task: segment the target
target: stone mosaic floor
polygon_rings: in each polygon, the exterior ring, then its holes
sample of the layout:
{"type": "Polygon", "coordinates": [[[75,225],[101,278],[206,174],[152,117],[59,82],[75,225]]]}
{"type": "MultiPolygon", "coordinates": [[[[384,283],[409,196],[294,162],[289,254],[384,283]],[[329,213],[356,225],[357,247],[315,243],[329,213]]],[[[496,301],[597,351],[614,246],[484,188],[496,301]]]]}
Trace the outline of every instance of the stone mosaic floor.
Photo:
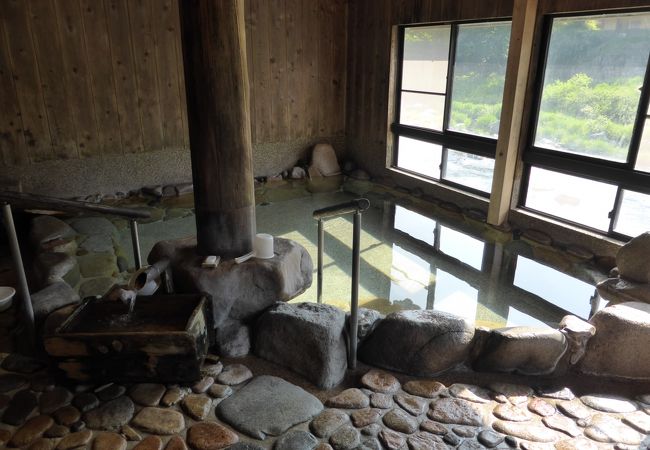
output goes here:
{"type": "MultiPolygon", "coordinates": [[[[40,449],[146,450],[151,449],[275,449],[279,450],[372,449],[439,449],[520,448],[524,450],[551,449],[625,449],[648,448],[650,428],[650,395],[576,395],[568,388],[536,390],[524,385],[493,381],[482,387],[450,381],[449,375],[437,380],[406,377],[364,367],[352,373],[342,387],[328,391],[318,391],[295,376],[253,357],[237,360],[220,361],[217,357],[209,357],[203,367],[204,378],[193,386],[186,387],[149,383],[137,384],[69,385],[55,384],[41,365],[4,353],[0,377],[0,443],[9,448],[40,449]]],[[[483,377],[484,381],[509,378],[483,377]]]]}

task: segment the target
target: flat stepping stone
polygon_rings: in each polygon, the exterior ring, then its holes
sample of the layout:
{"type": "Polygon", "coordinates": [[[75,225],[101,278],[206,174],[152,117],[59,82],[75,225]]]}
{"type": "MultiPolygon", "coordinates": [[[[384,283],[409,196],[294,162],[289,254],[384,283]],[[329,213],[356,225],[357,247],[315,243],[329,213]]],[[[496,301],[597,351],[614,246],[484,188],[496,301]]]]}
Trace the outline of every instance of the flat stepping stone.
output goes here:
{"type": "Polygon", "coordinates": [[[319,438],[328,438],[340,427],[349,422],[348,415],[343,411],[336,409],[326,409],[311,421],[310,427],[311,431],[319,438]]]}
{"type": "Polygon", "coordinates": [[[245,366],[241,364],[232,364],[225,367],[222,372],[218,375],[217,380],[220,384],[229,385],[229,386],[236,385],[240,384],[252,378],[253,376],[252,372],[245,366]]]}
{"type": "Polygon", "coordinates": [[[84,446],[89,443],[93,435],[92,431],[88,430],[83,430],[69,434],[62,438],[57,447],[57,450],[65,450],[76,449],[80,447],[84,446]]]}
{"type": "Polygon", "coordinates": [[[418,416],[424,413],[428,408],[428,402],[422,398],[407,394],[396,394],[394,397],[395,402],[403,409],[409,413],[414,416],[418,416]]]}
{"type": "Polygon", "coordinates": [[[126,439],[120,435],[115,433],[109,432],[103,432],[96,436],[93,443],[92,450],[126,450],[127,444],[126,439]]]}
{"type": "Polygon", "coordinates": [[[329,398],[326,402],[327,406],[331,407],[349,409],[359,409],[368,407],[370,402],[368,396],[359,389],[357,388],[351,388],[343,391],[337,395],[329,398]]]}
{"type": "Polygon", "coordinates": [[[42,414],[50,414],[62,407],[69,404],[73,398],[73,393],[62,387],[56,387],[52,390],[41,394],[39,401],[39,409],[42,414]]]}
{"type": "Polygon", "coordinates": [[[172,406],[176,404],[182,400],[189,392],[188,388],[173,387],[168,389],[160,401],[163,406],[172,406]]]}
{"type": "Polygon", "coordinates": [[[477,386],[465,384],[457,384],[450,385],[449,391],[454,397],[476,403],[488,403],[492,401],[489,390],[477,386]]]}
{"type": "Polygon", "coordinates": [[[483,425],[483,420],[481,415],[473,404],[465,400],[457,398],[443,398],[434,403],[428,413],[429,418],[436,421],[449,424],[453,424],[475,426],[479,426],[483,425]]]}
{"type": "Polygon", "coordinates": [[[532,412],[540,416],[545,417],[551,416],[556,414],[557,410],[553,405],[546,401],[542,399],[538,398],[534,398],[529,401],[528,405],[528,409],[532,412]]]}
{"type": "Polygon", "coordinates": [[[276,442],[273,448],[275,450],[299,450],[297,449],[312,450],[317,446],[319,442],[312,434],[304,431],[291,431],[281,436],[276,442]]]}
{"type": "Polygon", "coordinates": [[[439,436],[426,432],[421,431],[413,435],[408,437],[408,446],[410,450],[446,450],[448,447],[439,436]]]}
{"type": "Polygon", "coordinates": [[[162,442],[160,438],[156,436],[147,436],[132,449],[135,450],[162,450],[162,442]]]}
{"type": "Polygon", "coordinates": [[[533,394],[533,390],[527,386],[506,383],[496,382],[489,385],[489,386],[493,391],[506,397],[509,402],[515,405],[526,403],[533,394]]]}
{"type": "Polygon", "coordinates": [[[389,409],[393,407],[393,400],[391,395],[378,393],[373,393],[370,397],[370,405],[373,407],[383,409],[389,409]]]}
{"type": "Polygon", "coordinates": [[[433,398],[437,397],[439,393],[443,391],[445,388],[444,384],[434,380],[412,380],[403,385],[403,390],[407,393],[418,396],[428,398],[433,398]]]}
{"type": "Polygon", "coordinates": [[[577,426],[574,420],[568,418],[560,415],[556,415],[552,416],[543,418],[543,423],[549,428],[562,432],[572,437],[576,437],[582,434],[582,430],[577,426]]]}
{"type": "MultiPolygon", "coordinates": [[[[173,435],[167,443],[164,450],[187,450],[187,446],[185,442],[180,436],[176,435],[173,435]]],[[[231,449],[234,447],[228,447],[231,449]]]]}
{"type": "Polygon", "coordinates": [[[10,442],[11,446],[16,447],[22,447],[28,445],[33,441],[42,436],[44,432],[50,428],[55,423],[51,417],[45,415],[41,415],[30,419],[15,432],[10,442]]]}
{"type": "Polygon", "coordinates": [[[509,421],[519,422],[523,422],[531,420],[533,416],[525,409],[511,404],[499,404],[494,408],[493,413],[497,418],[509,421]]]}
{"type": "Polygon", "coordinates": [[[586,405],[596,410],[604,412],[615,413],[628,413],[636,411],[638,409],[636,404],[624,398],[615,396],[593,395],[586,395],[579,398],[586,405]]]}
{"type": "Polygon", "coordinates": [[[231,395],[234,392],[230,386],[214,383],[208,390],[208,394],[215,398],[225,398],[231,395]]]}
{"type": "Polygon", "coordinates": [[[408,434],[414,433],[418,428],[418,423],[408,414],[400,409],[393,409],[383,416],[383,423],[388,427],[396,431],[408,434]]]}
{"type": "Polygon", "coordinates": [[[488,448],[492,448],[496,447],[504,441],[504,436],[492,430],[486,429],[478,433],[477,439],[481,444],[488,448]]]}
{"type": "Polygon", "coordinates": [[[602,414],[597,414],[592,417],[588,427],[584,431],[584,435],[598,442],[609,443],[620,443],[630,445],[639,445],[643,439],[643,436],[635,430],[624,424],[612,417],[602,414]]]}
{"type": "Polygon", "coordinates": [[[9,403],[2,416],[2,422],[11,425],[18,426],[22,425],[36,407],[37,405],[37,400],[36,395],[29,390],[25,389],[20,391],[15,394],[9,403]]]}
{"type": "Polygon", "coordinates": [[[394,376],[381,370],[373,369],[366,373],[361,379],[361,383],[368,388],[376,392],[391,394],[396,393],[400,388],[400,383],[394,376]]]}
{"type": "Polygon", "coordinates": [[[589,418],[592,414],[592,410],[586,408],[579,400],[575,399],[570,401],[559,402],[555,405],[561,412],[568,416],[572,418],[579,419],[585,419],[589,418]]]}
{"type": "Polygon", "coordinates": [[[130,424],[149,433],[160,435],[168,435],[180,433],[185,427],[185,420],[183,416],[180,412],[173,410],[154,407],[146,407],[139,411],[130,424]]]}
{"type": "Polygon", "coordinates": [[[145,406],[157,406],[167,390],[164,385],[155,383],[141,383],[133,386],[128,394],[135,403],[145,406]]]}
{"type": "Polygon", "coordinates": [[[83,413],[99,406],[99,401],[98,397],[94,394],[89,392],[83,392],[85,393],[80,393],[75,396],[72,402],[73,405],[79,409],[79,411],[83,413]]]}
{"type": "Polygon", "coordinates": [[[189,416],[196,420],[201,420],[205,419],[208,415],[210,411],[212,404],[212,399],[205,395],[194,394],[190,394],[182,400],[182,404],[183,408],[189,416]]]}
{"type": "Polygon", "coordinates": [[[12,391],[22,387],[27,384],[27,379],[23,375],[13,374],[4,374],[0,376],[0,393],[4,393],[12,391]]]}
{"type": "Polygon", "coordinates": [[[360,435],[358,430],[353,427],[349,425],[345,425],[340,428],[330,437],[329,442],[335,450],[352,450],[357,448],[360,444],[360,435]]]}
{"type": "Polygon", "coordinates": [[[239,438],[235,433],[223,426],[214,422],[201,422],[190,427],[187,433],[187,442],[192,449],[197,450],[213,450],[227,447],[238,442],[239,438]]]}
{"type": "Polygon", "coordinates": [[[559,439],[559,435],[554,431],[542,426],[533,424],[512,422],[497,420],[492,425],[495,430],[501,433],[513,436],[518,438],[541,443],[554,443],[559,439]]]}
{"type": "Polygon", "coordinates": [[[390,450],[401,450],[406,444],[406,440],[405,436],[392,430],[384,429],[379,432],[378,437],[385,447],[390,450]]]}
{"type": "Polygon", "coordinates": [[[112,431],[118,431],[122,426],[128,424],[134,413],[134,405],[131,399],[125,396],[121,396],[102,405],[97,408],[87,412],[83,415],[83,419],[88,427],[99,430],[112,431]]]}
{"type": "Polygon", "coordinates": [[[383,413],[382,409],[370,408],[354,411],[350,416],[355,427],[361,428],[366,426],[377,422],[383,413]]]}
{"type": "Polygon", "coordinates": [[[266,435],[278,436],[294,425],[311,419],[322,411],[323,405],[318,399],[304,390],[280,378],[271,376],[258,376],[234,394],[220,402],[216,409],[219,417],[239,431],[257,439],[265,439],[266,435]]]}
{"type": "Polygon", "coordinates": [[[71,405],[68,405],[58,409],[54,412],[53,417],[58,424],[66,426],[70,426],[72,425],[81,419],[81,414],[78,409],[71,405]]]}

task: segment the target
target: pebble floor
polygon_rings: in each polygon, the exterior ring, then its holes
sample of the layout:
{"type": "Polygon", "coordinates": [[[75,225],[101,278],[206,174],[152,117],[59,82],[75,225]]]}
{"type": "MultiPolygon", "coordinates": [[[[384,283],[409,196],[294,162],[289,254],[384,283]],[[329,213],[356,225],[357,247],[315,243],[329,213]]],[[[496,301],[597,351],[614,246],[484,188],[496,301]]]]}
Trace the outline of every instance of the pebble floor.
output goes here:
{"type": "Polygon", "coordinates": [[[467,382],[467,374],[448,375],[435,379],[407,377],[363,366],[349,373],[341,386],[328,391],[318,390],[297,376],[270,363],[251,356],[236,360],[220,360],[212,355],[203,366],[204,378],[194,386],[164,386],[157,383],[84,385],[58,384],[40,366],[4,353],[0,377],[0,443],[8,448],[121,450],[128,449],[270,449],[431,449],[520,448],[525,450],[548,449],[625,449],[648,448],[650,428],[650,395],[643,395],[644,386],[619,385],[618,392],[573,380],[579,388],[568,388],[556,380],[544,389],[535,389],[504,375],[477,376],[477,384],[467,382]],[[257,440],[237,431],[218,418],[215,408],[225,397],[233,396],[255,376],[268,374],[281,377],[304,388],[324,403],[325,409],[318,415],[288,429],[281,435],[257,440]]]}

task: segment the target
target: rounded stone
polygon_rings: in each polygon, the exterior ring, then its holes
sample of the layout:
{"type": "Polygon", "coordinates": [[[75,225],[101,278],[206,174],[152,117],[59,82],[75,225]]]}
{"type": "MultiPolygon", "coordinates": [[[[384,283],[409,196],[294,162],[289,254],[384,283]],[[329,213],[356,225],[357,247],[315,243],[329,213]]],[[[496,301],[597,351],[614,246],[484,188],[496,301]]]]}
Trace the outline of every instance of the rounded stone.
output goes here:
{"type": "Polygon", "coordinates": [[[56,445],[56,441],[52,439],[40,438],[36,440],[28,447],[28,450],[52,450],[54,449],[56,445]]]}
{"type": "Polygon", "coordinates": [[[157,406],[165,393],[166,389],[164,385],[155,383],[141,383],[133,386],[128,394],[135,403],[145,406],[157,406]]]}
{"type": "Polygon", "coordinates": [[[104,432],[97,435],[94,440],[92,448],[94,450],[125,450],[127,446],[127,442],[123,437],[118,434],[109,432],[104,432]]]}
{"type": "Polygon", "coordinates": [[[165,435],[169,435],[179,433],[185,428],[185,421],[183,416],[180,412],[169,409],[165,409],[153,407],[145,407],[135,416],[131,423],[134,426],[152,434],[165,435]]]}
{"type": "Polygon", "coordinates": [[[192,391],[197,394],[205,393],[214,383],[214,378],[210,376],[205,376],[198,382],[194,385],[192,387],[192,391]]]}
{"type": "Polygon", "coordinates": [[[467,427],[457,426],[458,427],[453,427],[452,430],[457,436],[465,438],[471,438],[475,437],[477,432],[475,428],[471,427],[467,427]]]}
{"type": "Polygon", "coordinates": [[[421,431],[413,435],[408,437],[408,446],[410,450],[443,450],[448,448],[443,442],[442,438],[436,435],[421,431]]]}
{"type": "Polygon", "coordinates": [[[534,398],[529,401],[528,405],[528,409],[532,412],[540,416],[545,417],[551,416],[556,414],[557,410],[553,405],[546,401],[539,398],[534,398]]]}
{"type": "Polygon", "coordinates": [[[36,439],[41,437],[45,431],[49,429],[54,423],[52,417],[41,415],[30,419],[16,431],[10,441],[11,446],[16,447],[22,447],[27,445],[36,439]]]}
{"type": "Polygon", "coordinates": [[[480,432],[477,437],[479,442],[488,448],[493,448],[501,444],[504,440],[504,436],[491,430],[487,429],[480,432]]]}
{"type": "Polygon", "coordinates": [[[349,421],[348,416],[346,413],[337,409],[326,409],[311,421],[310,427],[311,431],[319,438],[328,438],[339,428],[349,421]]]}
{"type": "Polygon", "coordinates": [[[84,420],[89,427],[94,429],[110,431],[118,431],[121,427],[129,422],[133,416],[134,410],[134,405],[130,398],[124,396],[111,400],[95,409],[89,411],[84,414],[84,420]]]}
{"type": "Polygon", "coordinates": [[[448,428],[443,425],[437,422],[430,420],[426,419],[421,422],[420,427],[424,431],[426,431],[430,433],[438,435],[443,436],[448,433],[448,428]]]}
{"type": "Polygon", "coordinates": [[[353,412],[350,416],[355,427],[361,428],[366,426],[377,422],[381,416],[383,412],[382,410],[374,408],[364,408],[366,409],[357,410],[353,412]]]}
{"type": "Polygon", "coordinates": [[[89,443],[92,438],[92,431],[88,430],[84,430],[69,434],[62,438],[57,447],[57,450],[66,450],[75,449],[83,446],[89,443]]]}
{"type": "Polygon", "coordinates": [[[326,405],[330,407],[350,409],[359,409],[369,407],[369,397],[357,388],[351,388],[343,391],[337,395],[329,398],[326,402],[326,405]]]}
{"type": "Polygon", "coordinates": [[[129,441],[141,441],[142,437],[138,432],[128,425],[124,425],[121,429],[121,434],[129,441]]]}
{"type": "Polygon", "coordinates": [[[99,400],[95,394],[88,392],[84,392],[76,395],[72,402],[72,404],[76,407],[83,413],[92,409],[96,408],[99,404],[99,400]]]}
{"type": "Polygon", "coordinates": [[[525,440],[543,443],[552,443],[558,440],[559,436],[556,432],[540,425],[525,423],[510,422],[497,420],[492,425],[495,430],[504,434],[510,435],[525,440]]]}
{"type": "Polygon", "coordinates": [[[393,430],[407,434],[411,434],[415,432],[418,428],[418,423],[409,415],[403,411],[399,409],[393,409],[384,415],[383,420],[384,424],[393,430]]]}
{"type": "Polygon", "coordinates": [[[300,449],[311,450],[318,444],[318,440],[310,433],[303,431],[291,431],[281,436],[276,442],[274,446],[274,450],[289,450],[300,449]]]}
{"type": "MultiPolygon", "coordinates": [[[[176,435],[175,435],[170,438],[165,447],[165,450],[187,450],[187,446],[185,442],[180,436],[176,435]]],[[[231,449],[234,447],[230,447],[231,449]]]]}
{"type": "Polygon", "coordinates": [[[229,386],[236,385],[240,384],[250,379],[253,375],[251,371],[245,366],[241,364],[232,364],[225,367],[222,372],[218,375],[217,380],[220,384],[229,385],[229,386]]]}
{"type": "Polygon", "coordinates": [[[213,379],[215,378],[221,373],[223,369],[223,365],[221,361],[219,361],[214,364],[204,364],[201,370],[202,375],[212,377],[213,379]]]}
{"type": "Polygon", "coordinates": [[[562,432],[572,437],[578,436],[583,433],[581,430],[572,419],[559,415],[556,415],[543,418],[543,422],[548,428],[562,432]]]}
{"type": "Polygon", "coordinates": [[[184,398],[188,391],[186,388],[172,387],[166,391],[160,402],[164,406],[172,406],[176,404],[184,398]]]}
{"type": "Polygon", "coordinates": [[[572,418],[577,419],[586,419],[592,415],[592,411],[585,407],[581,402],[576,399],[569,401],[565,401],[556,403],[557,408],[564,414],[572,418]]]}
{"type": "Polygon", "coordinates": [[[532,415],[525,409],[509,404],[499,404],[494,408],[493,413],[497,418],[509,421],[518,422],[523,422],[528,421],[532,419],[532,415]]]}
{"type": "Polygon", "coordinates": [[[450,386],[449,389],[449,393],[454,397],[476,403],[489,403],[491,400],[490,391],[484,388],[477,386],[457,383],[450,386]]]}
{"type": "Polygon", "coordinates": [[[642,435],[635,430],[622,423],[618,420],[610,416],[603,414],[597,414],[592,417],[588,427],[584,431],[584,435],[598,442],[609,443],[619,443],[631,445],[638,445],[643,439],[642,435]]]}
{"type": "Polygon", "coordinates": [[[373,369],[368,372],[361,378],[361,382],[363,385],[376,392],[391,394],[397,392],[400,388],[400,383],[394,376],[381,370],[373,369]]]}
{"type": "Polygon", "coordinates": [[[66,426],[70,426],[74,423],[80,420],[81,414],[78,409],[71,405],[68,405],[63,407],[56,410],[53,415],[54,418],[57,423],[66,426]]]}
{"type": "Polygon", "coordinates": [[[378,435],[380,440],[388,450],[399,450],[403,448],[406,444],[406,438],[401,434],[391,430],[383,429],[378,435]]]}
{"type": "Polygon", "coordinates": [[[212,450],[224,448],[230,445],[237,443],[239,439],[235,433],[221,425],[213,422],[201,422],[190,427],[187,433],[187,442],[194,450],[212,450]]]}
{"type": "Polygon", "coordinates": [[[341,427],[330,437],[329,442],[335,450],[351,450],[356,448],[360,443],[360,435],[358,431],[350,425],[345,425],[341,427]]]}
{"type": "Polygon", "coordinates": [[[230,386],[214,383],[208,390],[208,394],[215,398],[225,398],[231,395],[234,392],[230,386]]]}
{"type": "Polygon", "coordinates": [[[205,395],[194,394],[190,394],[182,400],[182,404],[183,408],[187,414],[196,420],[201,420],[205,419],[208,415],[210,411],[212,404],[212,399],[205,395]]]}
{"type": "Polygon", "coordinates": [[[70,433],[70,429],[67,426],[56,424],[50,427],[46,432],[45,430],[44,436],[48,438],[60,438],[70,433]]]}
{"type": "Polygon", "coordinates": [[[515,405],[526,403],[533,394],[533,391],[530,387],[521,385],[498,382],[494,382],[489,385],[490,388],[497,393],[505,396],[509,402],[515,405]]]}
{"type": "Polygon", "coordinates": [[[395,402],[403,409],[409,413],[414,416],[418,416],[422,414],[427,410],[428,406],[428,402],[421,398],[412,395],[406,394],[396,394],[394,397],[395,402]]]}
{"type": "Polygon", "coordinates": [[[393,400],[391,396],[387,394],[377,393],[372,393],[370,396],[370,405],[373,407],[383,409],[389,409],[393,407],[393,400]]]}
{"type": "Polygon", "coordinates": [[[113,383],[109,383],[109,384],[101,386],[95,389],[95,393],[100,400],[106,402],[117,398],[121,396],[126,392],[126,388],[124,386],[113,383]]]}
{"type": "Polygon", "coordinates": [[[160,438],[156,436],[147,436],[134,447],[133,450],[162,450],[162,442],[160,438]]]}
{"type": "Polygon", "coordinates": [[[435,398],[446,387],[441,383],[434,380],[413,380],[408,382],[403,386],[403,390],[410,394],[422,397],[431,398],[435,398]]]}
{"type": "Polygon", "coordinates": [[[622,397],[601,395],[586,395],[579,398],[583,403],[588,406],[599,411],[613,413],[630,413],[635,411],[638,409],[635,403],[622,397]]]}

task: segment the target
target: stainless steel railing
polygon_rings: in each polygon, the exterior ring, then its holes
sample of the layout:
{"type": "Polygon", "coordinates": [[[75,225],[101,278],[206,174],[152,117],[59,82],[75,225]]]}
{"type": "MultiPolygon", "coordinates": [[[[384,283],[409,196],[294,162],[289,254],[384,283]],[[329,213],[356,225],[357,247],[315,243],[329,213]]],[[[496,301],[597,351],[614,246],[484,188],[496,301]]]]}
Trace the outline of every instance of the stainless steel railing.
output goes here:
{"type": "Polygon", "coordinates": [[[369,208],[370,204],[369,200],[362,198],[352,200],[352,201],[331,206],[317,210],[313,212],[313,217],[318,220],[317,292],[317,302],[322,304],[323,264],[324,238],[324,219],[335,217],[352,213],[354,217],[352,255],[353,253],[352,266],[351,300],[350,309],[348,366],[351,370],[356,368],[358,316],[358,300],[360,265],[360,247],[361,213],[369,208]]]}

